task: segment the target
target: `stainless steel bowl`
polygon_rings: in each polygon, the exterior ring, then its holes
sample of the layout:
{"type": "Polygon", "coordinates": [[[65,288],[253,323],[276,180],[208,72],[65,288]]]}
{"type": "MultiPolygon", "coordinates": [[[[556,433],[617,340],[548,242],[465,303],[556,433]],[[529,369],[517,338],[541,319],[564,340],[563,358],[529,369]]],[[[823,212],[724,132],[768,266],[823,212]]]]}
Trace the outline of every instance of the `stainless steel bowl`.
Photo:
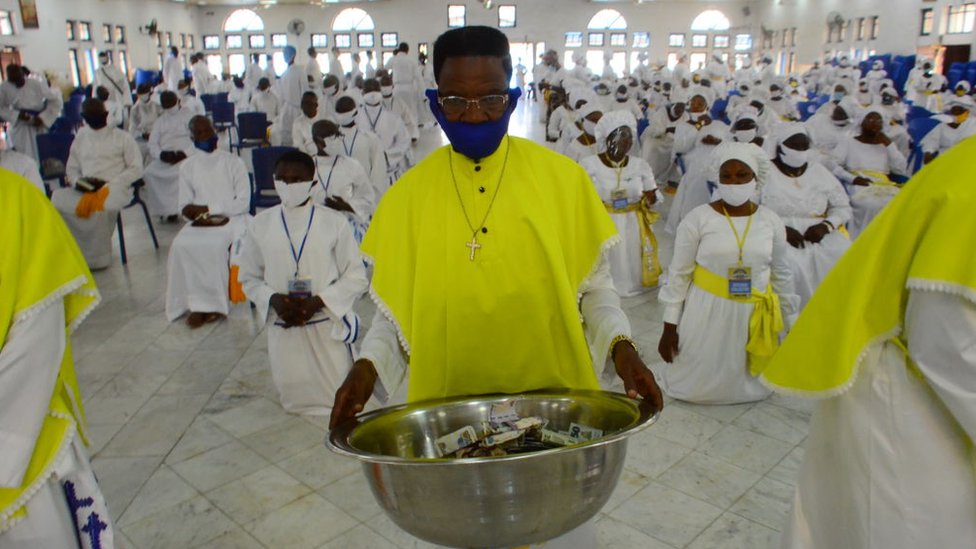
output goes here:
{"type": "Polygon", "coordinates": [[[436,544],[467,548],[513,547],[551,540],[585,523],[603,507],[614,490],[625,461],[627,437],[652,424],[659,414],[650,402],[629,399],[624,395],[601,391],[551,390],[516,395],[492,395],[427,401],[382,409],[364,414],[332,431],[327,441],[330,450],[360,460],[376,500],[392,520],[411,535],[436,544]],[[435,439],[468,425],[478,426],[489,419],[491,404],[514,399],[519,416],[538,416],[549,420],[549,429],[568,430],[571,421],[604,430],[608,435],[593,441],[572,446],[512,456],[463,459],[440,459],[435,448],[435,439]]]}

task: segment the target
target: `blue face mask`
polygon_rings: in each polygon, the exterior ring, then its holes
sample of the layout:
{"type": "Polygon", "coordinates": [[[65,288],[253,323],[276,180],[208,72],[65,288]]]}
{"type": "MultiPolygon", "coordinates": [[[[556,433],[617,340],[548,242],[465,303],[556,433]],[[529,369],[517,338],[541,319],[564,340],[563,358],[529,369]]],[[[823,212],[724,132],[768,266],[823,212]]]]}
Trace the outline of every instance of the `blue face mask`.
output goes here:
{"type": "Polygon", "coordinates": [[[844,94],[842,93],[834,93],[832,96],[832,100],[835,102],[839,102],[844,98],[844,94]]]}
{"type": "Polygon", "coordinates": [[[507,131],[510,118],[521,94],[520,88],[509,89],[509,105],[504,114],[497,120],[478,123],[456,122],[448,121],[442,110],[438,101],[438,94],[436,89],[430,89],[425,92],[430,104],[430,108],[435,118],[447,136],[454,150],[474,160],[480,160],[492,154],[499,146],[507,131]]]}
{"type": "Polygon", "coordinates": [[[217,149],[218,141],[218,137],[216,135],[208,139],[200,141],[194,141],[194,146],[198,149],[207,153],[211,153],[217,149]]]}

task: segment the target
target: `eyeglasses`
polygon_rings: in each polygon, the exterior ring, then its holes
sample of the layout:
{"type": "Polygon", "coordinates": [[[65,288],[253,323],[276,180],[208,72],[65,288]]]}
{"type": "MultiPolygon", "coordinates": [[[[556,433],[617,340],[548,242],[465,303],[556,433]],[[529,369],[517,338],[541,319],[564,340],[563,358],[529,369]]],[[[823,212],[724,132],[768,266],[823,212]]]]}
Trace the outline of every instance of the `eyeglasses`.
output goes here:
{"type": "Polygon", "coordinates": [[[499,95],[488,95],[475,99],[468,99],[464,97],[456,96],[439,97],[438,102],[443,110],[445,115],[452,118],[456,118],[461,116],[473,105],[489,116],[499,116],[503,113],[509,102],[509,95],[497,94],[499,95]]]}

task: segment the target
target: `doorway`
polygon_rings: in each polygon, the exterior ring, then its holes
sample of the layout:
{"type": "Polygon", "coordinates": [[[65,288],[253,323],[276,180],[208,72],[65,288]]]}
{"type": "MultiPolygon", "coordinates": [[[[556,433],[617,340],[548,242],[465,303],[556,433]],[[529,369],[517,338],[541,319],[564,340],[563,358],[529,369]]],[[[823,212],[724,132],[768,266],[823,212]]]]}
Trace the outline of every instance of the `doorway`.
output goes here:
{"type": "Polygon", "coordinates": [[[949,45],[944,48],[942,63],[940,72],[943,74],[947,74],[953,63],[967,63],[970,61],[971,47],[970,45],[949,45]]]}
{"type": "Polygon", "coordinates": [[[532,70],[535,65],[534,44],[527,42],[514,42],[510,44],[510,52],[514,69],[512,78],[509,85],[513,88],[517,86],[516,79],[520,64],[524,72],[526,84],[531,80],[531,74],[532,70]]]}

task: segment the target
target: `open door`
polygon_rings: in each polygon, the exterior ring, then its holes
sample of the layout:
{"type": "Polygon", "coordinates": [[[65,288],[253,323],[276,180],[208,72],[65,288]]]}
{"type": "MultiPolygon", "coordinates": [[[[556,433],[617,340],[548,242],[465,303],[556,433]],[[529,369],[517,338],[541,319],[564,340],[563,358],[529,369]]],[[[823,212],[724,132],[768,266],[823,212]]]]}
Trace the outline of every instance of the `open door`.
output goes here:
{"type": "Polygon", "coordinates": [[[950,46],[945,46],[942,61],[942,65],[939,71],[943,74],[947,74],[952,64],[957,62],[962,63],[967,63],[970,61],[971,47],[970,45],[948,45],[950,46]]]}
{"type": "Polygon", "coordinates": [[[21,64],[21,56],[18,50],[11,48],[5,48],[0,51],[0,82],[6,79],[6,67],[11,64],[21,64]]]}

